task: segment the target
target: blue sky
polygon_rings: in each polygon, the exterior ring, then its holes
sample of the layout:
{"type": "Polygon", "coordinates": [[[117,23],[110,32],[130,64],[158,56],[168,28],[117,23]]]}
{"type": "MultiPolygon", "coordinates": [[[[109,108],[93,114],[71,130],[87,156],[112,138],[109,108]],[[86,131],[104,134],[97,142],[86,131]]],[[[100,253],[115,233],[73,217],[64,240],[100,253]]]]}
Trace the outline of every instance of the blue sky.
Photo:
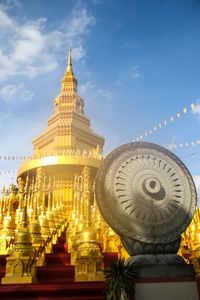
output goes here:
{"type": "MultiPolygon", "coordinates": [[[[32,140],[48,126],[46,122],[53,112],[53,99],[60,93],[60,82],[65,72],[69,46],[72,44],[72,56],[74,73],[78,81],[78,90],[85,102],[85,114],[91,119],[91,127],[105,138],[104,154],[120,145],[126,143],[148,131],[148,136],[143,139],[166,147],[177,145],[177,149],[172,149],[183,161],[196,179],[198,186],[200,181],[200,145],[196,143],[200,136],[200,0],[126,0],[90,0],[86,1],[44,0],[27,1],[13,0],[0,0],[0,142],[1,156],[25,156],[32,155],[32,140]],[[157,131],[152,128],[161,122],[162,126],[157,131]],[[181,111],[186,107],[188,109],[186,115],[181,111]],[[178,147],[187,142],[189,147],[178,147]],[[167,126],[163,126],[163,120],[167,120],[167,126]],[[175,122],[169,122],[172,115],[175,122]],[[181,118],[175,117],[178,111],[181,118]],[[194,109],[189,108],[194,102],[194,109]],[[154,132],[149,135],[149,128],[154,132]]],[[[7,161],[0,159],[0,168],[2,172],[19,168],[19,162],[7,161]]],[[[13,175],[0,175],[0,182],[8,182],[13,175]]]]}

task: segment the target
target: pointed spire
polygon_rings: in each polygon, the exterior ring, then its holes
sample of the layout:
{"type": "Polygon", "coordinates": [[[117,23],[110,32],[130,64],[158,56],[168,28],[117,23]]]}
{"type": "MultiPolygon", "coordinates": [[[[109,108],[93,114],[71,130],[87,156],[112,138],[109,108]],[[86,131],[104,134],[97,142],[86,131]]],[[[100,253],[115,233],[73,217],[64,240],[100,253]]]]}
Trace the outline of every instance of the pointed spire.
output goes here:
{"type": "Polygon", "coordinates": [[[4,196],[5,192],[5,183],[2,188],[1,192],[4,196]]]}
{"type": "Polygon", "coordinates": [[[52,203],[51,190],[52,186],[51,188],[51,177],[49,177],[48,192],[48,208],[47,206],[48,211],[51,211],[52,207],[52,203]]]}
{"type": "Polygon", "coordinates": [[[44,177],[43,188],[43,194],[42,207],[42,211],[45,212],[46,210],[45,198],[46,186],[46,176],[44,177]]]}
{"type": "Polygon", "coordinates": [[[24,202],[24,206],[27,206],[28,200],[28,189],[29,177],[27,172],[27,175],[25,187],[24,197],[25,201],[24,202]]]}
{"type": "Polygon", "coordinates": [[[25,198],[23,209],[22,218],[21,222],[20,227],[26,228],[28,226],[27,211],[27,207],[28,193],[28,189],[29,177],[27,173],[27,175],[25,188],[25,192],[24,194],[25,198]]]}
{"type": "Polygon", "coordinates": [[[65,71],[69,72],[73,72],[72,67],[71,52],[71,48],[72,50],[71,45],[69,49],[68,61],[67,66],[67,70],[65,71]]]}
{"type": "Polygon", "coordinates": [[[34,209],[33,216],[33,220],[38,220],[37,208],[38,202],[38,177],[36,177],[36,180],[34,188],[34,209]]]}
{"type": "Polygon", "coordinates": [[[22,227],[26,227],[25,228],[28,226],[27,217],[27,207],[28,206],[24,205],[23,209],[22,220],[22,224],[21,222],[22,227]]]}

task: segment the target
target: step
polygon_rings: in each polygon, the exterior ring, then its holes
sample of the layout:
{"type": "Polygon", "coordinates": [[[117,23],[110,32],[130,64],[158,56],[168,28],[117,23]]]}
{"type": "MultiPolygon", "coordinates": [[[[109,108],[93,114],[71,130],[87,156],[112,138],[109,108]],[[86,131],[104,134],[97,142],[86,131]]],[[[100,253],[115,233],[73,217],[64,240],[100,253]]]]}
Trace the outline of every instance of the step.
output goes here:
{"type": "MultiPolygon", "coordinates": [[[[68,248],[66,243],[65,245],[65,233],[58,240],[58,244],[53,245],[53,251],[54,253],[46,255],[46,261],[47,265],[44,267],[37,267],[37,274],[38,284],[22,284],[0,285],[0,299],[20,299],[27,300],[31,299],[48,300],[97,300],[107,300],[104,291],[104,282],[74,282],[75,272],[75,267],[70,265],[70,254],[67,252],[68,248]]],[[[103,253],[105,265],[107,265],[112,260],[117,260],[117,253],[103,253]]],[[[5,270],[6,256],[0,256],[0,262],[2,266],[0,266],[0,278],[5,276],[5,270]]]]}
{"type": "Polygon", "coordinates": [[[45,280],[45,281],[54,279],[57,280],[61,279],[62,281],[63,277],[65,279],[69,279],[73,280],[75,275],[75,270],[74,266],[56,265],[51,266],[50,264],[50,266],[42,267],[38,267],[37,270],[37,275],[38,282],[45,280]]]}
{"type": "Polygon", "coordinates": [[[0,266],[5,266],[6,264],[6,258],[9,256],[7,255],[0,255],[0,266]]]}
{"type": "Polygon", "coordinates": [[[47,299],[48,298],[50,299],[55,298],[60,299],[60,297],[64,297],[70,299],[78,298],[79,299],[90,299],[96,299],[97,295],[101,299],[106,299],[103,290],[104,286],[102,282],[89,283],[87,282],[80,282],[82,283],[59,284],[29,284],[23,285],[25,284],[19,285],[4,285],[0,286],[0,298],[11,299],[32,299],[34,298],[41,299],[42,297],[47,299]]]}
{"type": "Polygon", "coordinates": [[[59,264],[70,265],[70,254],[69,254],[65,252],[66,253],[57,253],[47,254],[46,257],[46,263],[48,266],[51,265],[59,264]]]}
{"type": "Polygon", "coordinates": [[[64,243],[60,243],[62,244],[57,244],[53,245],[53,252],[56,253],[65,252],[64,243]]]}
{"type": "Polygon", "coordinates": [[[2,279],[5,275],[5,266],[3,267],[0,266],[0,283],[1,281],[1,277],[2,279]]]}
{"type": "Polygon", "coordinates": [[[105,300],[107,299],[105,295],[101,295],[103,296],[86,296],[78,297],[74,296],[76,297],[71,296],[67,297],[68,296],[62,297],[50,297],[52,298],[46,297],[39,297],[36,299],[43,300],[49,300],[47,299],[56,300],[105,300]]]}

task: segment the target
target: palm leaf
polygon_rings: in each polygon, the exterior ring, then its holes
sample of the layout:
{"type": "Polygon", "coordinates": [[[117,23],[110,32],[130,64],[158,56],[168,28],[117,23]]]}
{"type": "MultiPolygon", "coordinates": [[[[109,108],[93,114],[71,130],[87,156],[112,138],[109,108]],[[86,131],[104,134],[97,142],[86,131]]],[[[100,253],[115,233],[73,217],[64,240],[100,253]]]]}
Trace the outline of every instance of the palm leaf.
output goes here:
{"type": "Polygon", "coordinates": [[[104,274],[105,272],[105,292],[107,296],[107,300],[119,300],[121,295],[122,294],[123,294],[127,297],[129,297],[134,287],[134,281],[136,277],[136,271],[131,268],[127,265],[125,265],[125,261],[121,259],[120,259],[116,262],[111,262],[109,266],[109,268],[105,269],[104,274]]]}

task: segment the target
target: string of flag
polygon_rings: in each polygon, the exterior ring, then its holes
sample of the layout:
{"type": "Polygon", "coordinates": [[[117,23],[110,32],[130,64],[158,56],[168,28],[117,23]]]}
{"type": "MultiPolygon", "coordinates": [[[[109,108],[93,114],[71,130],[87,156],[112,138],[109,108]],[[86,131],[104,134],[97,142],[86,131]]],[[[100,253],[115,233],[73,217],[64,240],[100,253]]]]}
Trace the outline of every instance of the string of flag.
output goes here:
{"type": "Polygon", "coordinates": [[[195,156],[200,155],[200,152],[194,152],[196,153],[191,153],[180,157],[181,159],[190,157],[194,158],[195,156]]]}
{"type": "MultiPolygon", "coordinates": [[[[183,108],[182,113],[178,112],[177,112],[176,116],[171,116],[169,120],[165,120],[161,122],[157,125],[153,126],[152,128],[147,130],[143,133],[136,137],[137,138],[132,139],[132,142],[136,142],[137,141],[142,140],[149,135],[150,135],[154,132],[155,132],[160,129],[164,126],[165,127],[170,123],[174,122],[176,120],[180,119],[180,118],[182,114],[184,115],[188,113],[189,109],[189,108],[184,107],[186,108],[183,108]]],[[[190,106],[191,109],[193,110],[195,106],[194,107],[194,103],[193,102],[190,106]]]]}
{"type": "Polygon", "coordinates": [[[200,145],[200,141],[199,138],[196,142],[192,141],[193,142],[188,142],[182,143],[175,145],[177,144],[169,145],[168,148],[171,149],[176,149],[180,148],[193,146],[194,147],[196,145],[200,145]]]}
{"type": "Polygon", "coordinates": [[[10,174],[11,175],[16,173],[16,169],[12,169],[14,170],[3,170],[5,171],[0,170],[0,176],[3,175],[9,175],[10,174]]]}
{"type": "MultiPolygon", "coordinates": [[[[167,119],[157,125],[153,126],[152,129],[149,129],[142,134],[133,139],[132,138],[132,142],[136,142],[137,141],[142,140],[149,135],[150,135],[154,132],[162,128],[162,126],[164,126],[166,127],[169,122],[173,122],[176,120],[180,119],[181,115],[181,113],[179,112],[175,115],[177,116],[171,116],[168,123],[167,119]]],[[[8,155],[10,156],[4,155],[0,155],[0,160],[20,160],[20,161],[24,160],[29,157],[21,156],[16,156],[8,155]]],[[[189,142],[181,143],[177,145],[176,144],[170,145],[167,147],[170,149],[174,149],[192,146],[196,145],[195,144],[195,142],[191,141],[193,142],[189,142]]],[[[189,110],[189,109],[185,107],[182,111],[185,116],[189,110]]],[[[194,104],[193,102],[190,106],[193,111],[194,107],[194,104]]],[[[196,144],[200,144],[200,140],[198,140],[197,139],[196,144]]]]}
{"type": "Polygon", "coordinates": [[[23,160],[27,158],[28,157],[22,156],[0,156],[0,160],[23,160]]]}

